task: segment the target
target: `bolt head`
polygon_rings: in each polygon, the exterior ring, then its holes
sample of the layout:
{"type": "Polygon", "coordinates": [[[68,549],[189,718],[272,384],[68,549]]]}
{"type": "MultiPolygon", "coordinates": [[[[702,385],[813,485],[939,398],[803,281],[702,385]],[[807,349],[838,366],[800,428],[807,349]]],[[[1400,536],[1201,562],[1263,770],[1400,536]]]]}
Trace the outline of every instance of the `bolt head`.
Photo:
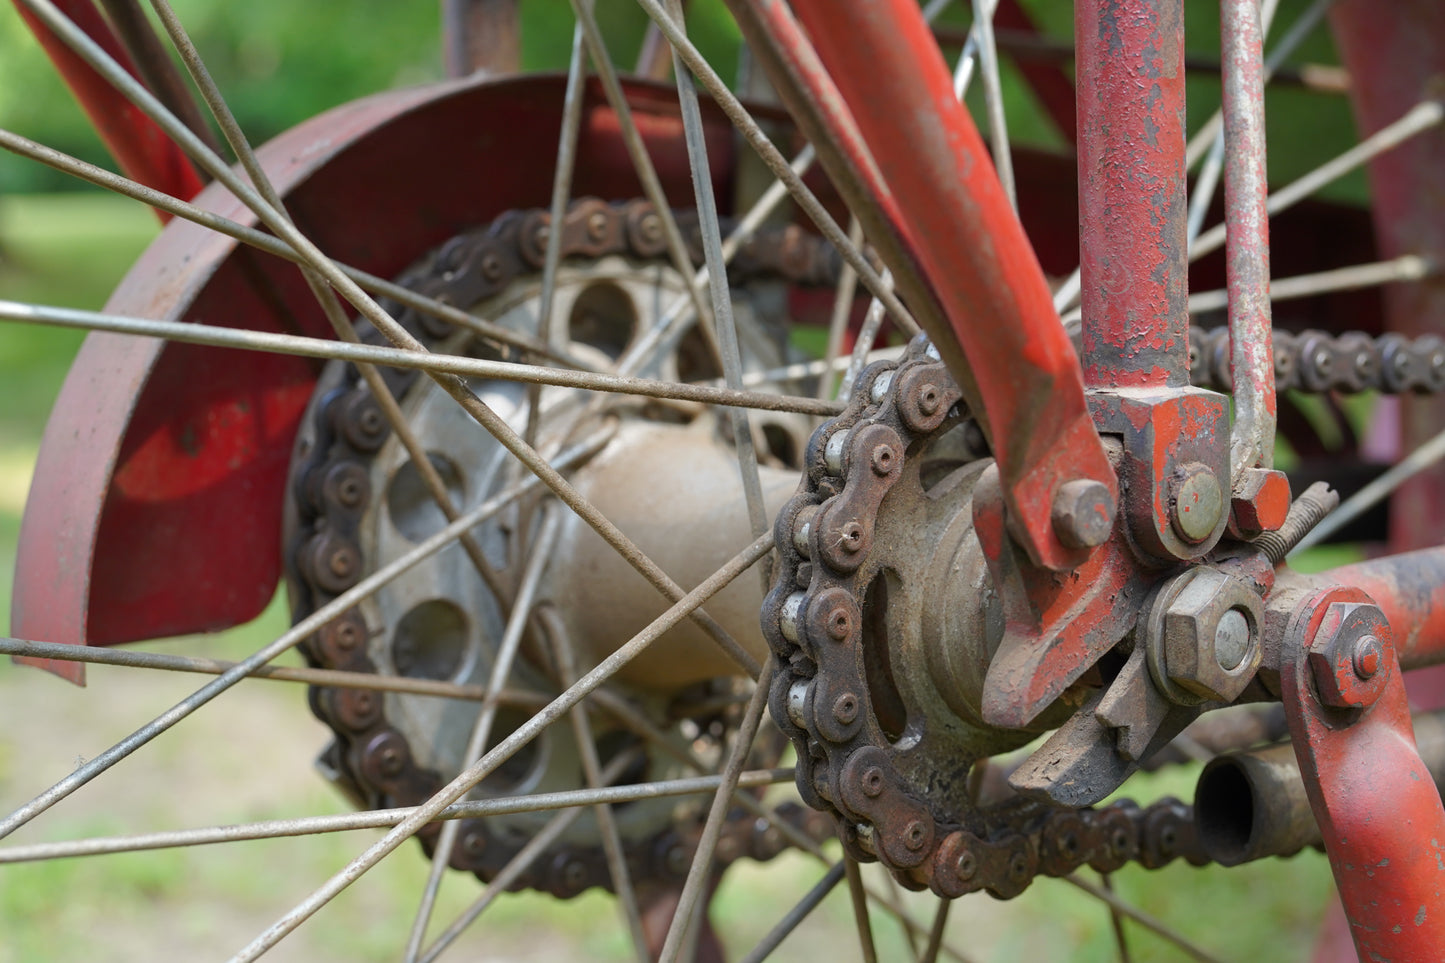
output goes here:
{"type": "Polygon", "coordinates": [[[1060,541],[1070,548],[1080,549],[1097,547],[1107,541],[1112,531],[1116,510],[1115,500],[1107,485],[1093,479],[1076,479],[1059,486],[1054,496],[1051,513],[1054,530],[1060,541]]]}
{"type": "Polygon", "coordinates": [[[1176,534],[1190,544],[1199,544],[1210,538],[1221,520],[1224,508],[1223,493],[1218,479],[1212,470],[1199,462],[1184,465],[1170,480],[1171,524],[1176,534]]]}
{"type": "Polygon", "coordinates": [[[1291,493],[1288,479],[1283,472],[1267,469],[1250,469],[1244,473],[1239,489],[1231,499],[1231,517],[1233,529],[1240,538],[1251,539],[1266,532],[1278,531],[1284,525],[1291,503],[1291,493]]]}

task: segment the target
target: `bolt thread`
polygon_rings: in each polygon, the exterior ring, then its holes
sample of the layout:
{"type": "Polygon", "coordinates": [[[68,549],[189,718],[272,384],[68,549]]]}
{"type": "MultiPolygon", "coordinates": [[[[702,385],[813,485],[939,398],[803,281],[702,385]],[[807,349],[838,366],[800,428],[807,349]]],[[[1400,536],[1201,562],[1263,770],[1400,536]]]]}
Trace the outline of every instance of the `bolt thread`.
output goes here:
{"type": "Polygon", "coordinates": [[[1340,503],[1339,493],[1329,488],[1326,482],[1321,481],[1313,484],[1293,502],[1284,523],[1278,531],[1264,533],[1254,540],[1254,545],[1261,550],[1274,565],[1280,564],[1292,549],[1340,503]]]}

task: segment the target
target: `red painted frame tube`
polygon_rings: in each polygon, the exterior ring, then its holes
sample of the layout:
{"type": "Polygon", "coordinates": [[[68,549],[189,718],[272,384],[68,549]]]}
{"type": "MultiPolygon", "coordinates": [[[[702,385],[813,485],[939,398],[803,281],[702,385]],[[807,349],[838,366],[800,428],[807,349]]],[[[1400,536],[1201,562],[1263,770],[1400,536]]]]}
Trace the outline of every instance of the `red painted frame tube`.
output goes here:
{"type": "Polygon", "coordinates": [[[1184,85],[1182,0],[1124,0],[1109,4],[1085,1],[1075,4],[1081,281],[1084,381],[1092,388],[1182,387],[1188,384],[1188,347],[1184,85]]]}
{"type": "MultiPolygon", "coordinates": [[[[891,225],[911,253],[946,317],[946,329],[928,331],[935,340],[958,345],[970,368],[959,379],[976,383],[975,410],[983,414],[999,468],[1011,532],[1036,564],[1060,571],[1075,567],[1088,553],[1064,546],[1052,530],[1051,511],[1056,490],[1066,481],[1093,478],[1117,493],[1117,482],[1087,409],[1076,356],[1052,306],[1051,295],[1032,248],[1002,190],[987,151],[969,115],[953,96],[951,77],[918,5],[910,0],[796,0],[792,5],[853,119],[897,208],[891,225]]],[[[775,3],[755,0],[749,6],[766,12],[775,3]]]]}
{"type": "Polygon", "coordinates": [[[1393,629],[1400,663],[1407,670],[1445,663],[1445,546],[1379,558],[1334,569],[1309,578],[1322,584],[1339,584],[1355,587],[1365,592],[1382,610],[1393,629]]]}
{"type": "MultiPolygon", "coordinates": [[[[66,46],[64,42],[30,12],[21,0],[14,0],[17,9],[91,121],[113,158],[128,177],[158,190],[185,199],[193,197],[204,185],[185,155],[148,117],[66,46]]],[[[135,69],[118,40],[91,0],[52,0],[57,7],[133,76],[135,69]]],[[[157,214],[164,224],[170,215],[157,214]]]]}

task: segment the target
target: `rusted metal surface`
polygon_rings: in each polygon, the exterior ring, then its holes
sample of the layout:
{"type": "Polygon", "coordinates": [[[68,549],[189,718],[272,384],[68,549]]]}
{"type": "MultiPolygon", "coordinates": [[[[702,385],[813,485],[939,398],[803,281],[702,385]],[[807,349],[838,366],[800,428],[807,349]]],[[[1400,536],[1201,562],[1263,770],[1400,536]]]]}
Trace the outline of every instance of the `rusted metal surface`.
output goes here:
{"type": "Polygon", "coordinates": [[[1336,587],[1317,591],[1296,606],[1285,629],[1280,668],[1281,693],[1289,719],[1292,741],[1361,960],[1423,961],[1436,960],[1445,941],[1445,915],[1437,910],[1445,869],[1445,806],[1415,746],[1409,706],[1389,626],[1380,610],[1360,590],[1336,587]]]}
{"type": "MultiPolygon", "coordinates": [[[[281,497],[292,437],[317,375],[311,361],[261,357],[239,366],[227,351],[96,334],[83,346],[47,427],[20,536],[12,624],[15,635],[55,642],[105,644],[215,629],[251,619],[270,599],[279,574],[281,497]]],[[[295,218],[333,257],[383,276],[395,275],[420,252],[517,204],[546,205],[563,80],[530,78],[456,84],[388,93],[334,110],[278,138],[260,151],[295,218]],[[347,202],[360,192],[370,197],[364,209],[347,202]]],[[[228,239],[188,223],[175,223],[150,247],[109,302],[109,311],[331,337],[330,327],[292,266],[260,258],[228,239]]],[[[637,180],[599,89],[589,87],[580,145],[590,160],[578,173],[578,192],[613,197],[636,197],[637,180]]],[[[628,94],[666,188],[681,201],[691,195],[675,96],[637,85],[628,94]]],[[[706,114],[719,190],[730,174],[731,135],[720,115],[706,114]]],[[[228,193],[212,187],[202,205],[244,224],[254,220],[228,193]]],[[[84,676],[71,665],[62,673],[77,682],[84,676]]]]}
{"type": "MultiPolygon", "coordinates": [[[[15,0],[18,11],[86,113],[112,156],[129,177],[146,185],[181,198],[190,198],[202,189],[202,181],[180,149],[165,136],[155,124],[71,50],[20,1],[15,0]]],[[[57,7],[131,74],[136,73],[127,54],[91,0],[56,0],[57,7]]],[[[160,215],[163,222],[170,217],[160,215]]]]}
{"type": "Polygon", "coordinates": [[[482,70],[493,77],[517,73],[521,67],[520,23],[517,0],[442,0],[441,7],[444,64],[449,77],[460,78],[482,70]]]}
{"type": "Polygon", "coordinates": [[[1080,3],[1075,6],[1079,166],[1084,380],[1088,386],[1106,388],[1178,388],[1188,384],[1186,217],[1184,147],[1184,88],[1182,0],[1124,0],[1118,3],[1080,3]]]}
{"type": "MultiPolygon", "coordinates": [[[[1363,136],[1387,126],[1419,103],[1445,73],[1445,6],[1431,0],[1403,0],[1390,4],[1387,13],[1369,0],[1340,0],[1330,8],[1330,22],[1341,61],[1351,77],[1350,97],[1358,129],[1363,136]]],[[[1436,127],[1373,159],[1368,170],[1378,256],[1391,257],[1414,253],[1442,262],[1445,251],[1445,128],[1436,127]]],[[[1434,470],[1408,482],[1394,497],[1391,518],[1391,547],[1398,551],[1445,543],[1445,476],[1434,470]]],[[[1384,293],[1388,328],[1410,337],[1445,332],[1445,282],[1438,278],[1388,286],[1384,293]]],[[[1402,405],[1401,448],[1410,451],[1445,427],[1445,399],[1413,399],[1402,405]]]]}
{"type": "Polygon", "coordinates": [[[1075,353],[1057,320],[1043,275],[994,172],[985,147],[966,110],[953,97],[950,76],[917,5],[903,0],[875,3],[810,1],[793,4],[861,135],[893,202],[888,221],[920,268],[948,321],[945,330],[932,329],[920,318],[958,378],[973,408],[982,415],[999,466],[1010,530],[1034,563],[1056,571],[1072,568],[1087,556],[1087,550],[1066,547],[1051,528],[1052,502],[1060,485],[1077,478],[1096,480],[1116,492],[1114,475],[1085,406],[1075,353]],[[957,353],[966,357],[966,371],[956,368],[957,353]],[[931,105],[926,112],[912,108],[921,101],[931,105]]]}
{"type": "Polygon", "coordinates": [[[1264,116],[1263,42],[1259,6],[1254,0],[1225,0],[1222,4],[1223,108],[1225,148],[1226,252],[1234,420],[1231,431],[1232,488],[1242,488],[1246,471],[1273,466],[1276,408],[1270,298],[1269,223],[1266,211],[1267,192],[1264,116]]]}

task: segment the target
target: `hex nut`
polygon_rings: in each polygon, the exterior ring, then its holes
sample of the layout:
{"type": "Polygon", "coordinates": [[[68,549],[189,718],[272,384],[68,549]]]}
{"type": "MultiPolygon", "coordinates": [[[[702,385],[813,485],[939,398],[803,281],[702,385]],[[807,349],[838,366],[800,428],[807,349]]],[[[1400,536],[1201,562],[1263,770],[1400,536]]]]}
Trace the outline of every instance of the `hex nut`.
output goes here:
{"type": "Polygon", "coordinates": [[[1335,602],[1328,606],[1306,658],[1320,701],[1333,708],[1354,709],[1368,707],[1378,699],[1390,681],[1395,658],[1391,631],[1383,613],[1376,605],[1366,602],[1335,602]]]}
{"type": "Polygon", "coordinates": [[[1231,702],[1243,692],[1253,677],[1261,659],[1260,628],[1263,623],[1263,605],[1258,595],[1241,581],[1210,568],[1199,568],[1166,609],[1163,621],[1163,661],[1168,680],[1202,700],[1231,702]],[[1234,611],[1243,616],[1248,636],[1240,656],[1236,616],[1225,617],[1234,611]],[[1220,635],[1221,622],[1227,630],[1222,641],[1220,635]]]}
{"type": "Polygon", "coordinates": [[[1291,494],[1288,479],[1283,472],[1269,469],[1248,469],[1242,478],[1240,489],[1231,497],[1231,515],[1232,531],[1240,537],[1250,540],[1266,532],[1277,531],[1283,526],[1291,505],[1291,494]]]}

